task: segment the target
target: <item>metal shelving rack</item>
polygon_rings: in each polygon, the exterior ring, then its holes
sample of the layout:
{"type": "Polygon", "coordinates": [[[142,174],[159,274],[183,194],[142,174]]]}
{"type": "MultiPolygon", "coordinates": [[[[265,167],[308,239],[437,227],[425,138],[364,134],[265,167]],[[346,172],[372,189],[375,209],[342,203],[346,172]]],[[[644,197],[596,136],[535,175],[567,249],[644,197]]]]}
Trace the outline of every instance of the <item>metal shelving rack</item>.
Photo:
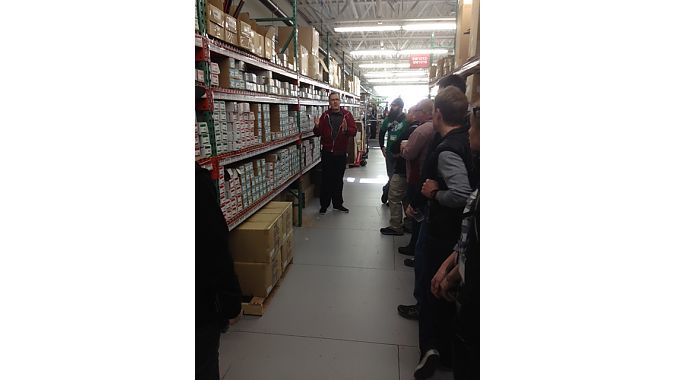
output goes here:
{"type": "MultiPolygon", "coordinates": [[[[261,93],[246,90],[228,89],[212,86],[209,82],[209,64],[211,60],[211,54],[234,58],[259,69],[271,71],[298,86],[302,83],[320,89],[338,92],[343,99],[342,105],[346,107],[361,107],[358,96],[302,75],[298,72],[258,57],[240,48],[207,36],[203,10],[206,6],[205,0],[197,0],[199,33],[195,35],[196,62],[204,62],[201,66],[205,72],[205,84],[195,84],[207,89],[205,97],[196,103],[196,110],[203,113],[207,118],[212,113],[214,100],[292,105],[296,113],[297,129],[301,130],[300,105],[319,106],[328,106],[328,100],[320,100],[261,93]]],[[[312,131],[300,131],[302,132],[281,139],[243,149],[196,160],[201,166],[211,170],[213,179],[218,180],[218,166],[227,166],[291,144],[300,144],[303,139],[314,136],[312,131]]],[[[229,228],[234,229],[320,162],[319,159],[293,175],[285,182],[251,204],[228,221],[229,228]]],[[[257,21],[290,21],[296,30],[282,48],[280,55],[292,44],[297,63],[298,49],[296,15],[296,0],[292,0],[293,18],[279,18],[257,19],[257,21]]],[[[301,201],[303,194],[293,194],[301,201]]],[[[299,206],[299,222],[303,208],[299,206]]]]}

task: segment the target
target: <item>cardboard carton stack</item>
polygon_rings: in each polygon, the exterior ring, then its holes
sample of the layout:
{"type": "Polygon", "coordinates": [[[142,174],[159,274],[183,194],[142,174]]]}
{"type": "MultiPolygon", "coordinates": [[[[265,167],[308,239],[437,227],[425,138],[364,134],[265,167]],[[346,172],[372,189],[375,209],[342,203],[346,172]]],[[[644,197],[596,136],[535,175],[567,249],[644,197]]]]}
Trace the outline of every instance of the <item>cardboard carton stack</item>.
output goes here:
{"type": "Polygon", "coordinates": [[[198,157],[199,157],[201,153],[200,148],[199,129],[197,121],[195,121],[195,156],[198,157]]]}
{"type": "MultiPolygon", "coordinates": [[[[293,133],[292,127],[296,128],[295,116],[292,120],[289,115],[289,106],[287,105],[272,104],[270,107],[270,115],[271,125],[270,123],[272,140],[277,140],[289,136],[293,133]]],[[[297,133],[297,128],[295,132],[297,133]]]]}
{"type": "Polygon", "coordinates": [[[207,34],[217,39],[221,40],[225,40],[225,35],[224,31],[225,23],[225,13],[223,12],[222,5],[220,9],[217,5],[211,3],[207,4],[206,12],[208,21],[207,22],[207,34]]]}
{"type": "Polygon", "coordinates": [[[212,140],[209,131],[208,124],[205,122],[197,122],[197,128],[199,135],[199,140],[200,156],[203,158],[207,157],[211,157],[213,153],[212,146],[212,140]]]}
{"type": "Polygon", "coordinates": [[[214,130],[216,137],[216,144],[221,143],[222,147],[218,154],[228,152],[235,151],[258,144],[260,137],[256,135],[255,128],[255,114],[251,112],[249,103],[241,103],[221,101],[214,101],[214,130]]]}
{"type": "Polygon", "coordinates": [[[258,212],[262,214],[270,214],[281,215],[281,248],[280,246],[281,253],[282,273],[293,259],[294,234],[293,223],[293,217],[292,215],[293,211],[292,202],[273,202],[275,201],[269,203],[258,212]]]}
{"type": "Polygon", "coordinates": [[[320,159],[321,154],[320,149],[320,142],[319,137],[314,137],[312,138],[304,139],[301,146],[301,167],[305,168],[320,159]]]}
{"type": "Polygon", "coordinates": [[[233,45],[238,45],[238,37],[237,20],[233,17],[231,15],[225,14],[224,19],[225,17],[224,24],[224,37],[223,41],[233,45]]]}
{"type": "MultiPolygon", "coordinates": [[[[219,191],[221,195],[221,199],[225,199],[222,203],[222,210],[227,221],[232,221],[235,216],[240,212],[243,211],[243,205],[242,188],[240,179],[241,173],[237,168],[228,168],[223,171],[228,173],[231,178],[227,181],[219,179],[219,191]]],[[[220,176],[220,168],[219,170],[219,178],[220,176]]]]}
{"type": "Polygon", "coordinates": [[[254,131],[257,136],[257,143],[264,143],[272,141],[271,131],[270,126],[270,105],[266,103],[261,104],[255,103],[251,103],[250,108],[254,115],[254,131]]]}
{"type": "Polygon", "coordinates": [[[265,157],[266,165],[266,180],[275,188],[279,187],[293,176],[300,172],[300,150],[298,146],[290,146],[272,152],[265,157]]]}
{"type": "Polygon", "coordinates": [[[251,27],[251,25],[244,21],[238,18],[237,23],[237,28],[238,40],[237,45],[247,51],[254,52],[254,32],[251,27]]]}
{"type": "Polygon", "coordinates": [[[268,214],[256,214],[232,231],[229,240],[230,251],[234,261],[234,268],[244,295],[266,298],[281,276],[282,270],[281,250],[283,239],[281,231],[283,223],[282,215],[268,214]]]}
{"type": "Polygon", "coordinates": [[[204,71],[200,69],[196,69],[195,72],[195,79],[197,82],[204,83],[205,81],[205,76],[204,71]]]}
{"type": "Polygon", "coordinates": [[[227,56],[224,60],[217,64],[219,72],[218,75],[218,86],[223,88],[240,89],[245,89],[244,74],[245,66],[243,62],[227,56]]]}
{"type": "Polygon", "coordinates": [[[322,112],[322,108],[318,106],[300,106],[301,120],[301,132],[312,131],[314,127],[314,118],[320,116],[322,112]]]}

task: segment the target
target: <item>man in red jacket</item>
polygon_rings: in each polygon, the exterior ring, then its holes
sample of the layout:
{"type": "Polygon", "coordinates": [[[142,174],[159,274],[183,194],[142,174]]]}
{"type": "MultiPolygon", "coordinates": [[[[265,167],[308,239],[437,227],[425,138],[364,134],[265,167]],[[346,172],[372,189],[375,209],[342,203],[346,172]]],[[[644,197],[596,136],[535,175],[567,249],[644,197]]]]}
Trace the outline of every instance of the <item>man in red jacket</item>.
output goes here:
{"type": "Polygon", "coordinates": [[[347,148],[349,137],[356,135],[356,126],[352,113],[340,107],[340,95],[333,91],[329,96],[329,109],[313,121],[315,125],[313,131],[316,136],[320,136],[321,146],[322,180],[320,194],[320,214],[325,214],[328,207],[332,201],[334,209],[347,213],[349,210],[343,206],[342,190],[343,186],[343,176],[346,168],[347,148]]]}

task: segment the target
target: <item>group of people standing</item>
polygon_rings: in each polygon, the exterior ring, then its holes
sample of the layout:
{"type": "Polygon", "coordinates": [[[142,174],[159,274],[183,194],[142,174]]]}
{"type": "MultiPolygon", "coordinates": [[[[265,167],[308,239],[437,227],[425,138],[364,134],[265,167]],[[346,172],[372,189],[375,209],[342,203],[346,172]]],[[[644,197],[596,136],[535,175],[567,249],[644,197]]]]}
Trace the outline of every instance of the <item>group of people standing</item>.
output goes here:
{"type": "Polygon", "coordinates": [[[389,181],[383,188],[382,202],[388,204],[390,212],[390,224],[379,231],[384,235],[402,235],[409,231],[412,237],[407,245],[398,248],[399,253],[413,257],[405,260],[406,265],[414,267],[415,279],[414,294],[416,305],[398,305],[397,311],[402,317],[418,321],[420,358],[414,374],[418,380],[432,376],[440,364],[453,370],[455,379],[478,379],[479,331],[478,294],[479,272],[479,103],[468,105],[464,78],[453,75],[440,82],[440,89],[434,100],[426,99],[409,108],[407,114],[403,113],[404,102],[399,98],[392,102],[389,115],[383,122],[378,139],[385,159],[389,181]]]}

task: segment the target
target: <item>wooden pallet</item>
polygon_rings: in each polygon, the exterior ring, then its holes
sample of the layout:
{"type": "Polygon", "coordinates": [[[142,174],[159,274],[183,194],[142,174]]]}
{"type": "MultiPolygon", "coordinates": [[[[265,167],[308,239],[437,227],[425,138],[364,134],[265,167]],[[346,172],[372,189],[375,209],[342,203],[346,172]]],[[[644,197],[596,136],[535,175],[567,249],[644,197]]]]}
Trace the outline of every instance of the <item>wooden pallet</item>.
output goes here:
{"type": "Polygon", "coordinates": [[[264,314],[265,310],[271,301],[277,289],[280,285],[286,274],[290,265],[293,261],[293,256],[283,271],[283,272],[280,278],[277,282],[268,296],[264,298],[262,297],[252,297],[247,301],[242,301],[242,306],[243,314],[247,315],[260,316],[264,314]]]}

